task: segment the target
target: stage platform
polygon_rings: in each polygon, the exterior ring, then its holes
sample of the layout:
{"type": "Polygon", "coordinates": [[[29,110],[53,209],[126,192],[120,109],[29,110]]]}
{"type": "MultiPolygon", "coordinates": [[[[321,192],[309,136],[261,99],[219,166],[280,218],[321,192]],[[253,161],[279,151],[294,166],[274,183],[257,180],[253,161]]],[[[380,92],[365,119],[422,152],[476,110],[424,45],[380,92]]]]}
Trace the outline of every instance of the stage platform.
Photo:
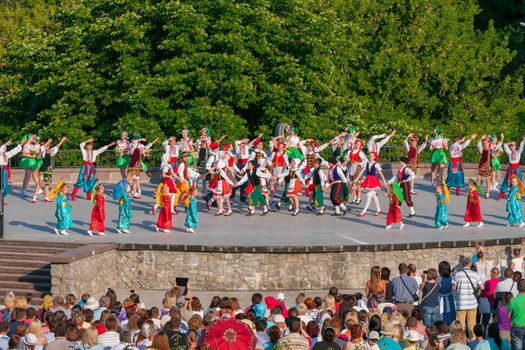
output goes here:
{"type": "MultiPolygon", "coordinates": [[[[482,210],[485,224],[483,228],[462,228],[466,201],[465,191],[460,197],[453,195],[449,210],[450,227],[446,230],[438,230],[434,226],[435,197],[429,183],[421,179],[416,188],[418,194],[413,197],[418,216],[403,219],[406,225],[403,230],[385,230],[386,213],[388,209],[387,199],[381,194],[380,198],[383,214],[374,218],[374,208],[364,217],[356,217],[364,204],[351,207],[352,211],[343,217],[332,217],[332,207],[327,198],[327,213],[321,217],[305,209],[306,197],[301,199],[302,211],[299,216],[293,217],[287,209],[261,216],[260,209],[255,216],[245,217],[247,206],[236,199],[233,203],[234,213],[231,217],[215,217],[215,208],[207,212],[203,201],[199,199],[199,226],[196,234],[185,233],[184,222],[185,214],[181,212],[173,218],[174,226],[172,233],[157,233],[154,228],[157,218],[149,213],[153,201],[154,184],[144,184],[142,199],[133,201],[132,235],[118,235],[115,230],[119,206],[110,198],[113,185],[107,185],[106,222],[107,229],[106,236],[89,237],[86,232],[88,228],[92,206],[82,193],[72,202],[74,226],[70,231],[70,236],[56,236],[53,230],[55,223],[55,203],[45,203],[42,196],[36,204],[32,204],[29,198],[22,198],[20,186],[13,186],[8,197],[5,215],[6,239],[12,239],[92,243],[119,243],[131,249],[135,246],[151,246],[155,249],[169,249],[175,245],[191,251],[208,251],[219,250],[265,252],[289,251],[364,250],[371,246],[386,250],[409,249],[411,245],[418,248],[433,247],[456,247],[458,242],[467,242],[461,246],[472,246],[477,241],[489,240],[496,244],[515,244],[525,236],[525,229],[506,227],[505,201],[495,201],[496,192],[490,200],[482,199],[482,210]]],[[[408,208],[402,206],[403,215],[408,215],[408,208]]]]}

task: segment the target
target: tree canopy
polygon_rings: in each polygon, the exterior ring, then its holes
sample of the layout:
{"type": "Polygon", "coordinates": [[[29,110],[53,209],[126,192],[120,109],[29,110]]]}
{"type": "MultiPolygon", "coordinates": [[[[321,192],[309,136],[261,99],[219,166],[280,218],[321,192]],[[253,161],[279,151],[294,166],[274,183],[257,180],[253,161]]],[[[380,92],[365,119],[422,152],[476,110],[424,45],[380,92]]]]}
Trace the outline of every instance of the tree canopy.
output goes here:
{"type": "Polygon", "coordinates": [[[44,137],[68,136],[72,145],[89,136],[108,142],[124,129],[141,131],[148,138],[171,135],[186,127],[195,133],[202,127],[209,127],[216,138],[225,133],[231,141],[238,137],[261,132],[269,133],[278,122],[287,122],[299,127],[302,136],[328,139],[347,126],[353,126],[368,134],[398,129],[402,135],[412,131],[423,135],[435,127],[444,128],[450,135],[474,132],[494,132],[516,137],[525,123],[525,104],[523,96],[523,59],[516,41],[523,40],[523,33],[503,25],[495,26],[489,11],[473,0],[344,0],[189,0],[173,1],[139,0],[72,0],[61,2],[39,0],[30,2],[4,2],[0,28],[9,28],[0,38],[0,139],[19,139],[24,131],[38,132],[44,137]]]}

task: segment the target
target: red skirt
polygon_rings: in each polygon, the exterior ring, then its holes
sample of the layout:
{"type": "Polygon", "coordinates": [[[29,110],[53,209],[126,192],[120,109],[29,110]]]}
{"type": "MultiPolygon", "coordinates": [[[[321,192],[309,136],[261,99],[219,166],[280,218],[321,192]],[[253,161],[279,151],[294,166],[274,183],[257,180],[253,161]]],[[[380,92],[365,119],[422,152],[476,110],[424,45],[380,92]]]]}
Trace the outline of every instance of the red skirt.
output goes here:
{"type": "Polygon", "coordinates": [[[168,230],[172,229],[172,216],[171,211],[169,206],[163,206],[160,211],[157,222],[157,227],[161,229],[168,229],[168,230]]]}
{"type": "Polygon", "coordinates": [[[387,216],[387,225],[391,225],[391,224],[400,222],[402,221],[402,217],[400,207],[395,205],[390,205],[387,216]]]}
{"type": "Polygon", "coordinates": [[[302,187],[300,181],[296,180],[292,180],[289,185],[287,189],[287,193],[288,197],[301,195],[302,193],[302,187]]]}
{"type": "Polygon", "coordinates": [[[481,210],[480,205],[479,203],[473,203],[469,201],[467,204],[466,215],[465,213],[464,220],[467,222],[481,222],[482,220],[481,210]]]}
{"type": "Polygon", "coordinates": [[[217,197],[229,197],[231,194],[231,189],[227,181],[223,179],[222,179],[218,181],[217,180],[217,185],[213,190],[214,196],[217,197]]]}
{"type": "Polygon", "coordinates": [[[376,175],[367,175],[364,180],[361,186],[362,189],[375,190],[381,188],[381,185],[379,179],[376,175]]]}
{"type": "Polygon", "coordinates": [[[161,182],[162,183],[167,186],[168,186],[170,194],[171,193],[176,193],[176,187],[174,182],[172,178],[163,178],[161,182]]]}

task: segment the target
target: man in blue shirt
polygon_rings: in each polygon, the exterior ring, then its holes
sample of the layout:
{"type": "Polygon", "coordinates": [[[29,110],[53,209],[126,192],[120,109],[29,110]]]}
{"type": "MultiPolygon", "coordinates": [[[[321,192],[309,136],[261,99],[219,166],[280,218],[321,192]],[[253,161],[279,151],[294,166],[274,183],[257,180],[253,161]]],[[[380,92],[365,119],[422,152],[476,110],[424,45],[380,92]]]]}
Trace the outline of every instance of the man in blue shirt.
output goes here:
{"type": "Polygon", "coordinates": [[[419,288],[417,281],[413,278],[407,275],[408,267],[404,262],[399,265],[399,276],[393,279],[391,282],[393,294],[393,299],[398,309],[399,314],[406,311],[410,316],[414,306],[414,295],[417,295],[419,288]]]}

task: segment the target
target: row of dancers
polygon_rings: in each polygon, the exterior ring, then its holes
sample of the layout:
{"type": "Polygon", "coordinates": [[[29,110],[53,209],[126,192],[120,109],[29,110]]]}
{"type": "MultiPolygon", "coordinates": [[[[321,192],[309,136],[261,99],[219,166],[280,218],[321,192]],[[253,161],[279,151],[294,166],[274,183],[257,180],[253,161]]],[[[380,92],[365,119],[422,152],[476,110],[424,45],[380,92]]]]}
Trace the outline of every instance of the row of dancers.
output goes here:
{"type": "MultiPolygon", "coordinates": [[[[181,140],[171,137],[162,143],[164,150],[161,168],[163,178],[161,184],[166,187],[169,195],[170,213],[174,213],[180,197],[197,181],[201,181],[207,204],[214,197],[218,208],[217,215],[232,215],[230,199],[239,190],[242,201],[250,196],[249,215],[254,215],[256,206],[263,206],[263,216],[270,211],[270,204],[278,210],[283,202],[288,204],[296,217],[300,211],[298,198],[304,190],[309,199],[308,208],[324,214],[324,192],[330,189],[330,198],[335,210],[334,215],[344,215],[348,208],[346,204],[350,193],[354,196],[352,203],[360,204],[362,191],[366,192],[366,205],[358,215],[364,216],[372,201],[376,206],[376,215],[381,214],[377,193],[383,187],[389,187],[391,183],[397,182],[404,193],[401,201],[406,203],[412,216],[416,214],[411,197],[414,193],[415,171],[419,163],[419,155],[427,146],[428,136],[421,145],[417,136],[409,134],[404,143],[409,155],[402,161],[399,173],[387,183],[384,178],[379,161],[380,149],[394,136],[395,130],[389,135],[374,135],[367,143],[369,153],[367,158],[363,150],[365,143],[359,139],[359,132],[351,128],[319,147],[313,139],[300,140],[297,128],[290,128],[287,134],[270,139],[270,154],[265,152],[261,134],[253,140],[243,139],[231,144],[220,145],[224,138],[212,142],[209,130],[204,128],[195,143],[187,130],[183,130],[181,140]],[[327,163],[319,153],[331,146],[334,155],[327,163]],[[194,150],[198,150],[198,160],[193,159],[194,150]],[[277,197],[277,191],[283,187],[282,195],[277,197]],[[328,174],[320,169],[328,169],[328,174]]],[[[115,145],[116,166],[120,168],[122,176],[130,182],[132,198],[140,198],[140,173],[146,169],[142,158],[148,156],[148,151],[158,140],[145,144],[146,140],[135,132],[130,142],[127,133],[123,132],[119,140],[98,149],[93,149],[93,139],[87,140],[80,145],[84,161],[70,199],[74,202],[78,189],[83,188],[89,200],[96,181],[95,161],[98,155],[115,145]]],[[[487,187],[486,196],[493,189],[495,177],[500,166],[498,158],[502,148],[509,156],[509,167],[500,187],[499,200],[509,191],[513,176],[521,180],[520,160],[524,141],[503,144],[504,134],[498,139],[493,135],[483,135],[477,143],[481,154],[477,186],[483,181],[487,187]]],[[[454,137],[450,149],[442,131],[436,129],[430,142],[432,173],[432,184],[454,188],[458,196],[464,183],[462,152],[477,135],[466,138],[454,137]],[[443,182],[443,169],[448,162],[448,177],[443,182]],[[450,151],[451,161],[447,161],[446,150],[450,151]]],[[[34,203],[43,186],[46,195],[44,201],[50,201],[48,194],[52,178],[51,159],[58,151],[65,138],[52,148],[52,139],[43,144],[36,135],[27,135],[22,143],[8,151],[9,142],[0,147],[1,158],[4,164],[18,152],[23,151],[22,165],[35,181],[34,203]]],[[[152,208],[153,213],[162,205],[159,200],[152,208]]],[[[25,182],[23,192],[26,196],[28,178],[25,182]]]]}

